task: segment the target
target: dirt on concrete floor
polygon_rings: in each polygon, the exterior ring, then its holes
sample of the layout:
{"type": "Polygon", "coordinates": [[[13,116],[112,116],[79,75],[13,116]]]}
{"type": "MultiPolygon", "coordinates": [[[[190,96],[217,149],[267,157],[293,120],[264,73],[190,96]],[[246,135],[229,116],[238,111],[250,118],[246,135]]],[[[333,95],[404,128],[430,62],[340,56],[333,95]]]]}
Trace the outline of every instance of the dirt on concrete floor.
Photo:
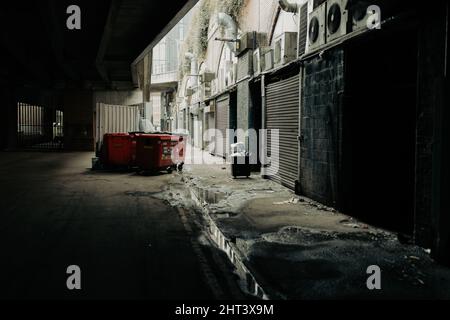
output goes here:
{"type": "MultiPolygon", "coordinates": [[[[192,192],[202,201],[201,205],[230,242],[234,243],[245,259],[245,263],[272,298],[289,299],[343,299],[347,298],[374,299],[450,299],[450,270],[435,263],[425,249],[399,242],[396,234],[370,226],[306,198],[295,196],[293,192],[271,181],[265,180],[255,174],[249,179],[231,179],[229,172],[230,168],[226,164],[204,166],[194,165],[188,166],[180,179],[186,189],[192,192]],[[382,272],[382,290],[368,290],[367,285],[368,275],[367,268],[373,265],[379,266],[382,272]]],[[[189,192],[184,192],[185,196],[189,199],[189,192]]]]}

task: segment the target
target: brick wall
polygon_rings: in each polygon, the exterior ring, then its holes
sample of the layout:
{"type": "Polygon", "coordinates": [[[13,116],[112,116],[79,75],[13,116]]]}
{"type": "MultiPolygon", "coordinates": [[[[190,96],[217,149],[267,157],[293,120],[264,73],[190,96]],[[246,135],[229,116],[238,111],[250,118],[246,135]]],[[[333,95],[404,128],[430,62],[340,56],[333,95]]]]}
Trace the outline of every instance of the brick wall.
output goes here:
{"type": "Polygon", "coordinates": [[[338,192],[337,188],[338,144],[341,134],[339,126],[340,109],[339,104],[340,99],[339,94],[343,89],[344,83],[344,54],[342,49],[334,49],[326,54],[323,58],[315,57],[305,62],[304,69],[304,87],[302,96],[301,135],[302,139],[301,148],[300,175],[300,193],[322,203],[332,206],[336,205],[338,192]]]}
{"type": "Polygon", "coordinates": [[[237,97],[237,128],[245,130],[249,130],[249,121],[250,99],[250,94],[249,85],[248,81],[244,81],[238,84],[237,97]]]}

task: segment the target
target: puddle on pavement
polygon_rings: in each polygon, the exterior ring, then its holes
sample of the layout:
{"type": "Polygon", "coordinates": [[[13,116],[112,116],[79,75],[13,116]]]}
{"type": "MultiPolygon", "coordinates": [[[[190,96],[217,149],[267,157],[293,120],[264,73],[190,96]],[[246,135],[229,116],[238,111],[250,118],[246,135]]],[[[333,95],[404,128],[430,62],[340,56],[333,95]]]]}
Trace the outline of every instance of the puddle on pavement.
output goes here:
{"type": "Polygon", "coordinates": [[[333,232],[314,230],[298,227],[289,227],[281,229],[278,233],[263,234],[263,239],[268,242],[309,245],[337,240],[346,241],[373,242],[383,242],[389,240],[393,240],[386,234],[382,233],[360,232],[333,232]]]}
{"type": "Polygon", "coordinates": [[[203,201],[209,204],[217,204],[228,197],[226,193],[215,190],[210,190],[197,187],[194,188],[197,190],[195,190],[198,195],[200,195],[202,201],[203,201]]]}
{"type": "Polygon", "coordinates": [[[153,197],[161,193],[160,191],[156,192],[152,192],[136,191],[127,191],[129,192],[125,192],[125,195],[132,197],[153,197]]]}

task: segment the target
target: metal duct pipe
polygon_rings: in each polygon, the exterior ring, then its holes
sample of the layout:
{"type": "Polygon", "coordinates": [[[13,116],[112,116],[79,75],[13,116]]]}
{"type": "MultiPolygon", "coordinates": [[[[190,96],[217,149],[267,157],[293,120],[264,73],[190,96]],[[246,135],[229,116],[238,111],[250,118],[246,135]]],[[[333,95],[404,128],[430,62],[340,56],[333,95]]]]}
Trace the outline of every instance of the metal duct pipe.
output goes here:
{"type": "MultiPolygon", "coordinates": [[[[222,12],[217,14],[217,22],[220,26],[224,27],[227,31],[226,37],[230,40],[236,40],[237,38],[238,32],[238,28],[236,23],[231,16],[225,13],[222,12]]],[[[229,41],[228,40],[227,44],[232,52],[234,49],[233,42],[229,41]]]]}
{"type": "Polygon", "coordinates": [[[298,13],[299,9],[299,7],[298,3],[292,3],[287,0],[279,0],[279,5],[281,8],[283,10],[287,12],[294,13],[298,13]]]}

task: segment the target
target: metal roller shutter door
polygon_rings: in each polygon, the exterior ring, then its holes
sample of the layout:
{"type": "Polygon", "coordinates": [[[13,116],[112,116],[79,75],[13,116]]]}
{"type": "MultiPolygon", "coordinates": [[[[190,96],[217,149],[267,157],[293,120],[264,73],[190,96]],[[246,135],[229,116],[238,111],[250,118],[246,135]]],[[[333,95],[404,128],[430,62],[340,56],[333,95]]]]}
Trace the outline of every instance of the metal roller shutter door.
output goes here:
{"type": "Polygon", "coordinates": [[[298,141],[299,127],[299,75],[275,83],[269,84],[266,88],[266,96],[267,100],[266,111],[266,127],[269,131],[268,142],[268,153],[272,147],[279,147],[279,161],[275,163],[276,159],[272,159],[272,165],[278,164],[278,172],[268,169],[268,178],[277,182],[291,189],[295,190],[296,179],[298,181],[298,151],[299,145],[298,141]],[[270,130],[280,129],[279,144],[277,145],[271,141],[270,130]]]}
{"type": "Polygon", "coordinates": [[[229,127],[229,97],[225,98],[226,99],[217,100],[216,111],[216,129],[222,133],[222,137],[216,136],[216,144],[215,155],[222,157],[226,157],[228,150],[228,144],[226,140],[226,134],[229,127]]]}

